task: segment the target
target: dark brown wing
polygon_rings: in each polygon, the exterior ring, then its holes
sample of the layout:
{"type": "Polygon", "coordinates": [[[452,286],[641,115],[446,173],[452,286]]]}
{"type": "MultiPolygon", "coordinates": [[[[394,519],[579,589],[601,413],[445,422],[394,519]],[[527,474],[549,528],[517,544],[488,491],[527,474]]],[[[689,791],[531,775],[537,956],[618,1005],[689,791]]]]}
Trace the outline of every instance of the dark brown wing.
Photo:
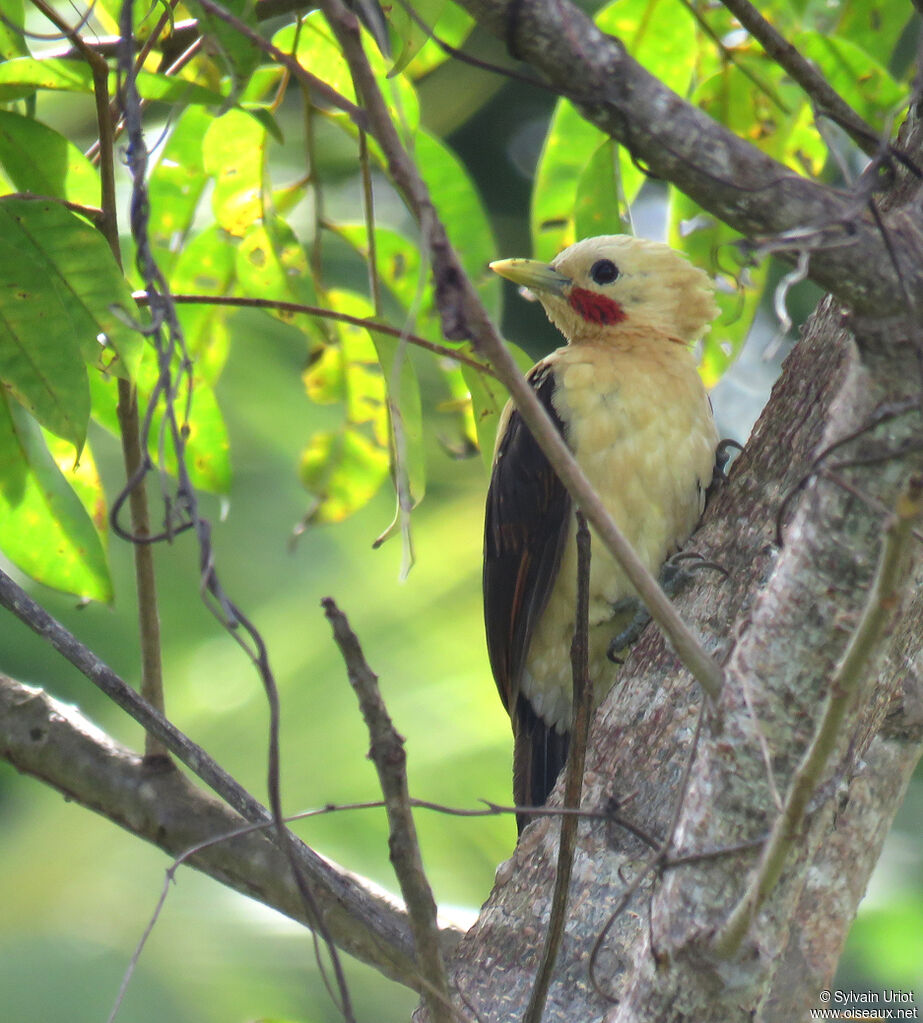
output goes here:
{"type": "MultiPolygon", "coordinates": [[[[486,505],[483,586],[487,643],[491,666],[504,705],[511,716],[516,743],[513,792],[518,803],[543,803],[566,756],[566,737],[551,732],[520,695],[520,680],[532,635],[548,600],[561,560],[571,509],[571,499],[517,411],[513,410],[497,451],[486,505]]],[[[553,366],[542,361],[529,374],[530,383],[563,436],[564,426],[551,400],[555,385],[553,366]]]]}

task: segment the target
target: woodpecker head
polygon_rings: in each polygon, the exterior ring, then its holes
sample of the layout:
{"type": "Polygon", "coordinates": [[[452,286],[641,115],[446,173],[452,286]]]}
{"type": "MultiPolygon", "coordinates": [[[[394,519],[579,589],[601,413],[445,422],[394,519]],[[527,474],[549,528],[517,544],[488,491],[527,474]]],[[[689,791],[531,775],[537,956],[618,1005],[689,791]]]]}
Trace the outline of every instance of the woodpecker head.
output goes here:
{"type": "Polygon", "coordinates": [[[647,328],[684,344],[698,340],[719,310],[714,300],[712,284],[707,275],[666,244],[624,235],[609,235],[585,239],[563,250],[550,264],[527,259],[509,259],[492,262],[489,266],[498,274],[534,292],[550,318],[569,341],[604,340],[647,328]]]}

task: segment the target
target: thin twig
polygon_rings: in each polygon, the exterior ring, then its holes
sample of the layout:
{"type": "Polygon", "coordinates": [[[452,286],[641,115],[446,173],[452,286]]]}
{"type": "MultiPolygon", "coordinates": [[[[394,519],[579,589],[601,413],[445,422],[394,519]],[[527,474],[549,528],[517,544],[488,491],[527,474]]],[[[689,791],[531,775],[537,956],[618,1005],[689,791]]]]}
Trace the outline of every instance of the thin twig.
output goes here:
{"type": "MultiPolygon", "coordinates": [[[[587,745],[593,708],[593,685],[589,675],[589,597],[591,537],[584,515],[578,511],[576,515],[577,575],[577,590],[575,610],[575,630],[571,648],[573,717],[564,788],[564,807],[580,808],[587,745]]],[[[557,864],[548,923],[541,959],[522,1023],[541,1023],[554,968],[564,935],[570,882],[572,874],[579,818],[574,815],[561,819],[557,864]]]]}
{"type": "MultiPolygon", "coordinates": [[[[463,354],[458,351],[382,322],[354,316],[327,308],[279,300],[234,296],[218,296],[191,294],[173,294],[171,299],[178,304],[208,304],[233,307],[270,309],[286,312],[299,313],[353,325],[400,339],[438,355],[464,364],[486,375],[496,378],[497,374],[486,364],[463,354]]],[[[143,306],[148,304],[147,292],[137,290],[132,296],[138,304],[143,306]]]]}
{"type": "Polygon", "coordinates": [[[406,905],[414,938],[417,963],[421,975],[428,981],[423,997],[434,1023],[450,1023],[453,1016],[446,969],[440,948],[436,903],[424,870],[410,803],[406,772],[406,754],[402,738],[395,729],[381,695],[376,676],[367,664],[357,637],[350,628],[348,620],[330,597],[321,601],[345,663],[350,683],[357,696],[370,737],[370,757],[375,764],[384,798],[390,828],[389,845],[390,858],[406,905]]]}
{"type": "Polygon", "coordinates": [[[361,91],[369,129],[387,156],[389,173],[420,225],[424,244],[430,249],[435,283],[435,293],[446,338],[472,337],[476,350],[489,360],[500,380],[507,386],[520,413],[557,474],[602,541],[625,572],[654,619],[665,633],[685,667],[693,674],[711,700],[716,700],[725,677],[721,666],[702,646],[616,525],[499,336],[449,242],[426,187],[398,135],[362,47],[357,18],[338,0],[322,0],[321,6],[361,91]]]}
{"type": "Polygon", "coordinates": [[[899,602],[910,562],[906,556],[914,524],[923,510],[923,478],[913,477],[898,499],[894,515],[885,530],[879,562],[859,621],[830,683],[828,700],[815,734],[794,777],[782,812],[777,818],[746,891],[734,908],[714,941],[713,947],[719,956],[729,958],[737,951],[757,913],[775,886],[794,843],[811,797],[837,744],[844,720],[855,702],[869,661],[875,653],[888,620],[899,602]]]}
{"type": "MultiPolygon", "coordinates": [[[[271,813],[198,745],[152,707],[127,683],[34,600],[6,574],[0,570],[0,604],[42,638],[110,699],[161,741],[194,774],[245,820],[258,825],[273,825],[266,833],[273,839],[275,822],[271,813]]],[[[324,918],[330,922],[344,948],[363,959],[387,970],[404,983],[412,983],[410,938],[403,915],[366,890],[290,834],[300,866],[322,898],[324,918]],[[348,928],[343,920],[348,913],[348,928]]],[[[302,919],[309,920],[302,905],[302,919]]]]}

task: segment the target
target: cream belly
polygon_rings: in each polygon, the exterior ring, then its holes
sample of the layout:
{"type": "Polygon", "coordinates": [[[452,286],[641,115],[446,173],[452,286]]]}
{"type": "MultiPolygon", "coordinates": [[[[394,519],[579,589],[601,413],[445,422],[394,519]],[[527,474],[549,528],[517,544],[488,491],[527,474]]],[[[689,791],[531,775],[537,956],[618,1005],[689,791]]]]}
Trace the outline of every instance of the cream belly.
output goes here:
{"type": "MultiPolygon", "coordinates": [[[[576,458],[616,522],[647,567],[656,576],[665,560],[687,540],[700,518],[713,469],[717,435],[708,399],[690,351],[678,342],[646,333],[621,339],[619,345],[573,344],[550,355],[556,374],[555,406],[568,428],[567,438],[576,458]]],[[[562,562],[546,607],[532,637],[520,685],[541,719],[563,731],[570,728],[572,681],[570,659],[576,589],[575,519],[572,513],[562,562]]],[[[636,593],[619,566],[594,534],[592,545],[590,581],[590,671],[598,704],[615,681],[617,666],[605,656],[612,638],[631,621],[632,612],[616,614],[612,605],[636,593]]]]}

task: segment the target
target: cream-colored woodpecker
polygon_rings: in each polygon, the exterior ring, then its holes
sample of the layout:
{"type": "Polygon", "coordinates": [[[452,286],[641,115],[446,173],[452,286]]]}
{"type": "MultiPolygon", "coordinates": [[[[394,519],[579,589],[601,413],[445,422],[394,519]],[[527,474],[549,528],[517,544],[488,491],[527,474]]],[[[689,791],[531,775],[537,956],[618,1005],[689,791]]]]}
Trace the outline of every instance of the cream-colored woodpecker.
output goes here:
{"type": "MultiPolygon", "coordinates": [[[[528,379],[613,518],[654,575],[696,529],[712,477],[718,438],[710,404],[690,349],[718,312],[709,277],[665,244],[621,235],[588,238],[565,249],[550,264],[521,258],[491,262],[493,271],[533,292],[568,343],[532,367],[528,379]]],[[[517,805],[543,805],[566,759],[572,700],[571,643],[575,627],[576,569],[575,516],[571,499],[511,402],[501,415],[486,509],[483,583],[488,650],[494,677],[511,720],[514,736],[514,797],[517,805]]],[[[634,588],[601,542],[594,537],[591,556],[589,620],[589,666],[597,704],[614,683],[618,665],[609,654],[612,641],[629,625],[637,609],[634,588]]]]}

